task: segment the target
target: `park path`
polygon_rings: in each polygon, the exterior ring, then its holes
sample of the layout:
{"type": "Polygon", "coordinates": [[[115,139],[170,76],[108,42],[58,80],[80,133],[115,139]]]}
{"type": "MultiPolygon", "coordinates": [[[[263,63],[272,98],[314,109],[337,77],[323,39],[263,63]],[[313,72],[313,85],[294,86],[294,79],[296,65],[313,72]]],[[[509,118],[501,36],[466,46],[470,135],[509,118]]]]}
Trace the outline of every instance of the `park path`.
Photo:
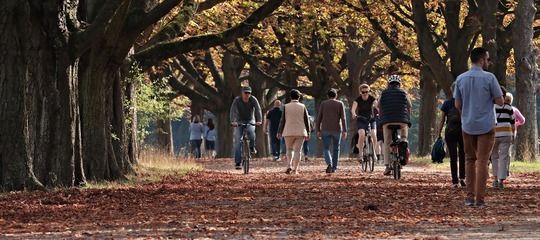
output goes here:
{"type": "Polygon", "coordinates": [[[192,173],[180,178],[171,176],[154,183],[147,183],[120,189],[64,190],[48,193],[17,193],[0,196],[0,238],[154,238],[158,237],[192,239],[363,239],[367,238],[382,239],[540,239],[540,178],[539,174],[513,174],[504,190],[488,189],[487,208],[464,207],[464,188],[451,189],[448,170],[435,170],[426,166],[411,164],[404,168],[402,180],[398,181],[382,175],[383,166],[377,165],[373,173],[361,173],[356,161],[344,160],[336,173],[326,175],[324,160],[317,159],[307,163],[302,162],[299,175],[288,175],[284,173],[286,163],[257,158],[253,163],[251,174],[245,175],[233,168],[231,159],[199,160],[205,171],[192,173]]]}

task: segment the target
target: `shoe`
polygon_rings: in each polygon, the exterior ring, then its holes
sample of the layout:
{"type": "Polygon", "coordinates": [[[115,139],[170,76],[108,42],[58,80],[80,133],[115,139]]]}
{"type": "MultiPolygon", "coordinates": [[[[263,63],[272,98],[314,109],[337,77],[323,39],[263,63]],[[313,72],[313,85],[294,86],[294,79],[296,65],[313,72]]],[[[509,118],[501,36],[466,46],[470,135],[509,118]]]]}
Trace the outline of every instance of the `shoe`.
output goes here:
{"type": "Polygon", "coordinates": [[[466,184],[464,179],[460,179],[460,184],[462,187],[466,187],[466,184]]]}
{"type": "Polygon", "coordinates": [[[383,174],[386,175],[391,175],[392,171],[390,167],[390,166],[387,165],[383,174]]]}
{"type": "Polygon", "coordinates": [[[381,158],[381,155],[380,154],[376,154],[376,160],[378,163],[381,158]]]}
{"type": "Polygon", "coordinates": [[[279,162],[282,161],[280,157],[276,157],[274,160],[275,162],[279,162]]]}
{"type": "Polygon", "coordinates": [[[305,157],[304,161],[306,162],[310,162],[309,161],[308,157],[305,157]]]}
{"type": "Polygon", "coordinates": [[[458,188],[460,186],[457,184],[453,184],[453,188],[458,188]]]}
{"type": "Polygon", "coordinates": [[[241,170],[242,168],[240,164],[235,164],[235,169],[237,170],[241,170]]]}
{"type": "Polygon", "coordinates": [[[299,171],[298,170],[294,170],[293,172],[292,170],[292,174],[297,175],[299,174],[299,171]]]}
{"type": "Polygon", "coordinates": [[[468,200],[465,202],[465,206],[466,206],[470,207],[475,205],[475,204],[474,200],[468,200]]]}
{"type": "Polygon", "coordinates": [[[499,183],[496,179],[493,183],[493,188],[499,188],[499,183]]]}
{"type": "Polygon", "coordinates": [[[326,169],[326,173],[331,173],[332,171],[332,166],[329,164],[328,164],[326,169]]]}
{"type": "Polygon", "coordinates": [[[250,147],[250,150],[251,154],[256,154],[257,152],[258,151],[254,148],[256,147],[250,147]]]}
{"type": "Polygon", "coordinates": [[[331,171],[331,173],[334,173],[338,170],[333,168],[331,171]]]}
{"type": "Polygon", "coordinates": [[[483,202],[484,203],[477,203],[476,202],[475,207],[480,208],[486,208],[488,206],[487,203],[483,202]]]}
{"type": "Polygon", "coordinates": [[[498,188],[500,189],[504,189],[504,185],[503,182],[499,182],[498,184],[498,188]]]}
{"type": "Polygon", "coordinates": [[[285,173],[288,174],[290,174],[292,170],[292,168],[288,167],[285,173]]]}

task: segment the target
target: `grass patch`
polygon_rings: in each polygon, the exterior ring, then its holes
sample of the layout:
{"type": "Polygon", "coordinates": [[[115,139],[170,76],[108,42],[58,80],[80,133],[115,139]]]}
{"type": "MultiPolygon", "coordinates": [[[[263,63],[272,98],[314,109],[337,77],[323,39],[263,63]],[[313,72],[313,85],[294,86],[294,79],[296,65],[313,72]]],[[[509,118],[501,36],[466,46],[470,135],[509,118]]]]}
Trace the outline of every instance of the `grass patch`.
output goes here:
{"type": "MultiPolygon", "coordinates": [[[[513,172],[528,173],[526,172],[532,173],[530,172],[540,173],[540,162],[533,162],[511,161],[510,166],[510,171],[513,172]]],[[[431,168],[438,169],[450,169],[450,161],[449,157],[444,158],[444,162],[442,164],[438,164],[432,163],[431,156],[420,157],[416,156],[412,156],[411,162],[421,164],[431,168]]]]}
{"type": "Polygon", "coordinates": [[[175,157],[163,152],[152,150],[144,150],[139,157],[139,164],[135,166],[135,173],[128,175],[123,180],[111,181],[88,182],[86,188],[119,188],[133,185],[137,183],[146,182],[153,182],[162,180],[165,177],[180,177],[191,172],[201,171],[202,167],[198,165],[191,159],[186,159],[175,157]]]}

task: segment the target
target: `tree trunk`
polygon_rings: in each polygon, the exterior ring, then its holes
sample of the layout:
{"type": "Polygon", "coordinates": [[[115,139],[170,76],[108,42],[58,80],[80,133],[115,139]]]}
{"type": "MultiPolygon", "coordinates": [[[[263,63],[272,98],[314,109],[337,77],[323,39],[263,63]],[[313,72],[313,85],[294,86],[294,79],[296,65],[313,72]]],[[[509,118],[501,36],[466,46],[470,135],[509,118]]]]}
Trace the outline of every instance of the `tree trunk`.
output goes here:
{"type": "MultiPolygon", "coordinates": [[[[66,16],[68,9],[63,2],[55,6],[28,5],[28,3],[15,3],[11,1],[0,1],[0,11],[5,19],[1,24],[0,43],[5,51],[0,62],[0,68],[5,74],[0,75],[0,84],[2,91],[2,101],[0,109],[0,118],[2,122],[0,129],[0,186],[5,190],[44,189],[43,185],[54,187],[59,186],[73,186],[75,182],[75,163],[80,163],[80,159],[76,159],[80,143],[76,140],[78,112],[76,104],[76,76],[77,68],[69,53],[66,22],[57,16],[66,16]]],[[[84,176],[80,175],[78,181],[84,181],[84,176]]]]}
{"type": "Polygon", "coordinates": [[[159,119],[156,121],[157,129],[157,147],[162,151],[172,156],[174,153],[174,148],[172,142],[172,132],[171,123],[170,119],[167,119],[163,120],[159,119]]]}
{"type": "Polygon", "coordinates": [[[515,25],[513,31],[514,58],[516,63],[515,67],[516,71],[516,105],[521,111],[526,119],[525,125],[521,126],[516,140],[518,143],[515,157],[519,160],[534,162],[538,162],[538,131],[537,126],[535,93],[536,79],[536,60],[538,55],[533,46],[533,26],[536,10],[533,0],[523,0],[518,3],[516,11],[515,25]]]}
{"type": "Polygon", "coordinates": [[[216,127],[218,131],[218,136],[217,145],[218,145],[216,158],[228,158],[234,156],[233,148],[234,144],[234,135],[233,128],[230,124],[229,115],[229,109],[213,113],[216,118],[216,127]]]}
{"type": "Polygon", "coordinates": [[[420,97],[421,95],[420,104],[419,118],[418,131],[418,137],[417,156],[425,156],[431,153],[431,146],[433,142],[433,133],[437,126],[437,103],[439,88],[438,90],[437,85],[433,79],[432,75],[428,71],[430,70],[426,67],[422,68],[420,87],[420,97]]]}

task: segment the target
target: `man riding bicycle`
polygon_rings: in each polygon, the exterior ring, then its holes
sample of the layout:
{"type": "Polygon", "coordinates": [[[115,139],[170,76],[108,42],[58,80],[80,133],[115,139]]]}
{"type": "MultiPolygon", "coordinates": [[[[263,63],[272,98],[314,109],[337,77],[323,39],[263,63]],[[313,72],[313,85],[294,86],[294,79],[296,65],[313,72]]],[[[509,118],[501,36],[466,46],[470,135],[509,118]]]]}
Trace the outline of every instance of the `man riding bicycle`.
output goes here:
{"type": "Polygon", "coordinates": [[[383,149],[384,161],[386,168],[383,175],[391,175],[390,158],[390,145],[392,141],[392,131],[387,127],[390,125],[399,125],[401,130],[400,137],[405,146],[399,146],[406,151],[407,147],[407,140],[408,128],[411,124],[410,119],[411,109],[412,103],[407,93],[400,87],[402,80],[399,75],[391,75],[388,79],[388,88],[382,92],[378,103],[380,123],[382,124],[384,136],[384,145],[383,149]]]}
{"type": "MultiPolygon", "coordinates": [[[[366,84],[363,84],[358,87],[360,94],[360,96],[355,99],[352,106],[351,111],[351,115],[353,119],[356,119],[356,124],[359,137],[358,140],[357,146],[359,150],[359,160],[363,160],[363,155],[364,139],[369,126],[371,130],[371,135],[374,143],[377,143],[376,127],[375,120],[372,116],[373,116],[373,106],[376,101],[375,97],[369,94],[370,90],[370,86],[366,84]]],[[[378,145],[375,144],[375,152],[379,152],[378,145]]]]}
{"type": "Polygon", "coordinates": [[[242,169],[241,164],[241,146],[243,131],[245,127],[248,132],[248,137],[250,141],[250,149],[252,154],[256,154],[255,143],[255,126],[250,125],[244,126],[238,124],[243,124],[250,123],[259,126],[262,124],[262,112],[258,101],[255,97],[251,95],[251,87],[245,85],[242,89],[242,95],[235,98],[230,109],[230,115],[231,125],[235,126],[234,135],[234,143],[235,167],[237,170],[242,169]]]}

